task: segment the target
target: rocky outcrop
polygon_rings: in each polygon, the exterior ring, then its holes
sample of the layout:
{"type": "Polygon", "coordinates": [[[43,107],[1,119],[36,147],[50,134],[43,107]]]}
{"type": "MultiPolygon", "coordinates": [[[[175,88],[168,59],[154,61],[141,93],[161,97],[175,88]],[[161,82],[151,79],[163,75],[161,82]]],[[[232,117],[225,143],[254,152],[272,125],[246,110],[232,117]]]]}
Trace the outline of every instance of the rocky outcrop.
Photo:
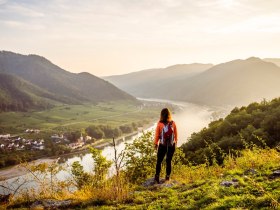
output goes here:
{"type": "Polygon", "coordinates": [[[175,180],[165,181],[165,179],[160,179],[160,182],[158,183],[155,182],[154,178],[150,178],[148,179],[141,185],[146,188],[157,186],[155,187],[165,187],[169,188],[179,184],[180,183],[175,180]]]}
{"type": "Polygon", "coordinates": [[[239,184],[237,179],[233,179],[230,181],[223,181],[219,184],[222,186],[228,187],[232,186],[237,187],[239,184]]]}
{"type": "Polygon", "coordinates": [[[58,200],[50,199],[46,199],[44,200],[39,200],[34,202],[30,207],[30,209],[34,210],[41,209],[61,209],[70,207],[72,203],[72,200],[58,200]]]}
{"type": "Polygon", "coordinates": [[[244,172],[244,175],[255,175],[259,172],[258,171],[252,168],[249,169],[244,172]]]}
{"type": "Polygon", "coordinates": [[[273,171],[271,175],[270,174],[269,178],[272,179],[280,178],[280,170],[277,170],[273,171]]]}

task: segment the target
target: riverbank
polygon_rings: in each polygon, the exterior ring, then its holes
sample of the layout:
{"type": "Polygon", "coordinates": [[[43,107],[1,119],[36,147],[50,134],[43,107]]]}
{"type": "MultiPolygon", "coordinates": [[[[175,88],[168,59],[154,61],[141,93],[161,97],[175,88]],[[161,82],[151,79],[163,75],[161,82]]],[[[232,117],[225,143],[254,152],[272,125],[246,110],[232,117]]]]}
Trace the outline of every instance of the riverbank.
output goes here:
{"type": "MultiPolygon", "coordinates": [[[[28,170],[24,167],[21,165],[15,165],[17,166],[8,167],[10,168],[5,168],[0,170],[0,181],[4,181],[12,178],[17,177],[24,175],[28,173],[28,170]]],[[[37,165],[43,163],[52,163],[52,162],[57,160],[55,159],[49,158],[47,159],[40,159],[29,162],[29,164],[32,164],[37,165]]]]}
{"type": "MultiPolygon", "coordinates": [[[[114,145],[113,144],[113,140],[107,139],[106,139],[102,142],[98,141],[89,145],[84,146],[84,147],[77,150],[72,151],[69,153],[63,154],[58,156],[54,156],[44,157],[27,163],[30,164],[37,165],[43,163],[51,163],[61,158],[66,158],[71,156],[86,153],[90,152],[89,151],[89,146],[102,150],[106,147],[114,145]]],[[[13,166],[6,168],[0,169],[0,181],[3,181],[17,177],[22,176],[28,173],[28,170],[20,164],[18,165],[13,166]]],[[[150,123],[142,128],[142,131],[139,128],[138,131],[137,131],[127,134],[115,139],[115,141],[116,145],[121,144],[120,143],[129,139],[143,131],[147,129],[152,127],[155,123],[150,123]]]]}

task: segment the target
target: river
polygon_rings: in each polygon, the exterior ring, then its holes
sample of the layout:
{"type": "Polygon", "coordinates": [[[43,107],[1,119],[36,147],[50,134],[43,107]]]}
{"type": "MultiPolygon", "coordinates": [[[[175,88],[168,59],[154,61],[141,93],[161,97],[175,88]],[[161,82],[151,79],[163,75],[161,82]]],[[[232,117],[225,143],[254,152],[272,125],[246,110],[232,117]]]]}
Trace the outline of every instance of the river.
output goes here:
{"type": "MultiPolygon", "coordinates": [[[[173,119],[176,123],[178,132],[178,146],[179,146],[186,142],[193,132],[197,132],[208,125],[209,122],[215,119],[220,117],[224,117],[228,111],[217,107],[211,107],[203,106],[185,102],[176,101],[172,101],[157,99],[141,99],[141,100],[169,103],[176,106],[177,110],[173,114],[173,119]]],[[[84,168],[85,171],[90,172],[93,170],[93,160],[90,153],[81,154],[77,154],[64,158],[62,165],[65,169],[57,174],[58,180],[64,180],[70,177],[70,169],[73,162],[79,161],[84,168]]],[[[0,182],[0,186],[3,185],[7,186],[11,189],[15,189],[20,182],[29,178],[30,180],[30,173],[24,174],[23,174],[4,181],[0,182]]],[[[112,146],[107,146],[102,149],[102,153],[107,159],[112,160],[114,157],[114,151],[112,146]]],[[[125,143],[123,142],[117,145],[117,152],[122,151],[125,147],[125,143]]],[[[141,135],[141,133],[136,134],[138,135],[133,136],[125,142],[133,142],[133,140],[141,135]]],[[[5,194],[9,191],[1,187],[0,187],[0,194],[5,194]]],[[[146,131],[155,129],[156,123],[155,121],[154,125],[147,129],[146,131]]],[[[114,173],[113,166],[110,171],[111,175],[114,173]]],[[[159,114],[161,108],[159,106],[159,114]]],[[[33,186],[30,183],[29,186],[33,186]]]]}

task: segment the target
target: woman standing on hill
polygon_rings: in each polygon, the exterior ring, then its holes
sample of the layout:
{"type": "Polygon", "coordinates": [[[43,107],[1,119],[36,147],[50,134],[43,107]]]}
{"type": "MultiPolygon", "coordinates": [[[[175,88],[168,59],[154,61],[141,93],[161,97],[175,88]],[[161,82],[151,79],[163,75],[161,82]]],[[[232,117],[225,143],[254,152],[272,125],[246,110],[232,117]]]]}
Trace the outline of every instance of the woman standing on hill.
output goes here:
{"type": "Polygon", "coordinates": [[[157,162],[156,167],[155,182],[159,184],[159,180],[161,168],[161,164],[166,154],[166,175],[165,180],[168,181],[170,180],[171,168],[171,163],[177,142],[178,137],[177,134],[177,130],[175,122],[173,121],[172,120],[171,114],[168,108],[164,108],[161,112],[160,119],[157,125],[155,133],[155,137],[154,141],[155,149],[157,149],[157,162]]]}

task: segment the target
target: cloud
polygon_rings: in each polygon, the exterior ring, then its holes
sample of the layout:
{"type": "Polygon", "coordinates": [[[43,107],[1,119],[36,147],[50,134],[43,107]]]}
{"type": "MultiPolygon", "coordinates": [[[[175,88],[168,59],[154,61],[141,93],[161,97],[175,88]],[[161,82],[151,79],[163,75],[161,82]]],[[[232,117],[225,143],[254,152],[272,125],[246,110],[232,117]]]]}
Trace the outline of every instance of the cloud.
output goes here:
{"type": "Polygon", "coordinates": [[[9,0],[0,0],[0,6],[6,4],[8,1],[9,0]]]}
{"type": "MultiPolygon", "coordinates": [[[[258,41],[255,45],[271,40],[279,34],[280,26],[280,0],[265,1],[261,0],[213,0],[209,1],[177,0],[87,0],[80,1],[74,0],[13,0],[9,1],[0,0],[0,18],[1,36],[5,38],[5,42],[0,40],[0,46],[14,46],[15,49],[28,47],[34,43],[34,49],[45,51],[50,55],[60,52],[61,55],[70,55],[76,52],[85,57],[91,57],[87,53],[91,53],[103,60],[113,59],[112,56],[118,55],[119,60],[127,61],[127,56],[135,57],[139,56],[152,61],[159,60],[157,56],[161,55],[163,60],[172,57],[176,57],[178,52],[182,53],[178,57],[192,56],[193,53],[198,57],[202,55],[214,56],[213,49],[222,49],[225,44],[234,43],[244,47],[249,43],[253,43],[253,39],[246,38],[256,34],[258,41]],[[18,40],[17,46],[13,40],[18,40]]],[[[280,44],[278,39],[273,39],[274,47],[280,44]]],[[[88,61],[89,68],[94,68],[94,63],[88,61]]],[[[131,63],[138,63],[132,58],[131,63]]],[[[104,65],[99,62],[99,66],[104,65]]],[[[125,62],[122,67],[126,66],[125,62]]]]}
{"type": "Polygon", "coordinates": [[[41,30],[46,28],[42,25],[31,24],[24,22],[12,20],[0,20],[0,26],[1,24],[3,25],[14,29],[18,29],[22,31],[30,30],[34,31],[35,30],[41,30]]]}
{"type": "Polygon", "coordinates": [[[0,8],[2,14],[4,13],[8,14],[12,14],[15,16],[19,16],[33,18],[40,18],[45,16],[45,15],[42,11],[38,11],[42,9],[43,8],[36,8],[38,7],[32,8],[32,5],[26,5],[21,3],[15,2],[11,2],[6,1],[6,3],[3,8],[0,8]]]}
{"type": "Polygon", "coordinates": [[[7,26],[14,27],[22,27],[24,24],[22,22],[10,20],[4,21],[2,19],[1,23],[7,26]]]}
{"type": "Polygon", "coordinates": [[[213,31],[210,32],[215,33],[229,34],[236,33],[248,33],[252,34],[261,32],[262,33],[280,33],[280,16],[278,15],[271,15],[269,16],[261,16],[253,17],[242,22],[231,25],[223,28],[211,30],[213,31]]]}

